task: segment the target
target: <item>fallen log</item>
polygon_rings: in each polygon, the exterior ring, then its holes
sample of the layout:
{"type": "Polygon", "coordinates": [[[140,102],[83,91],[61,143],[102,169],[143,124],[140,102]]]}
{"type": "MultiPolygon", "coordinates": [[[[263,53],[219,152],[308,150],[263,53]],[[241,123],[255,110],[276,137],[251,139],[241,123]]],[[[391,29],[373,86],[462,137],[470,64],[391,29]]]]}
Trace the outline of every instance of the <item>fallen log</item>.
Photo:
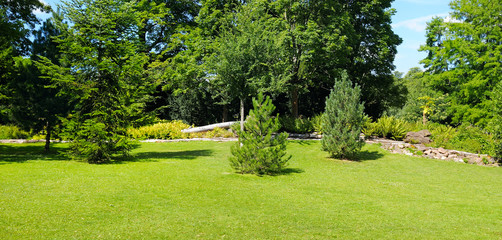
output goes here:
{"type": "Polygon", "coordinates": [[[230,128],[233,124],[238,123],[240,122],[238,121],[230,121],[232,122],[227,122],[214,124],[203,126],[185,129],[181,130],[181,132],[186,133],[191,133],[209,131],[213,130],[216,128],[221,128],[226,129],[230,128]]]}

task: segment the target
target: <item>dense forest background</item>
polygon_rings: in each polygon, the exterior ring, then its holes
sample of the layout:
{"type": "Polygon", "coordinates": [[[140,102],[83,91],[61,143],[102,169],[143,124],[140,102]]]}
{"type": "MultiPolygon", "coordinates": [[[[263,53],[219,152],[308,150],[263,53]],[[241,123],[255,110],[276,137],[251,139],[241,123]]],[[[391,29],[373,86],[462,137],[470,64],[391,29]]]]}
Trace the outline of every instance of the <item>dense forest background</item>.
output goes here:
{"type": "MultiPolygon", "coordinates": [[[[261,93],[271,96],[278,114],[295,118],[309,118],[323,113],[326,99],[335,83],[343,75],[361,89],[361,98],[366,115],[375,121],[382,116],[393,116],[411,122],[434,122],[449,126],[472,125],[490,134],[499,132],[500,103],[497,99],[502,87],[502,2],[485,0],[453,0],[450,5],[453,10],[448,18],[434,18],[427,26],[427,40],[420,49],[428,54],[422,62],[424,69],[414,68],[407,73],[394,72],[394,59],[401,40],[391,29],[391,16],[396,12],[391,7],[392,0],[335,1],[301,0],[66,0],[56,9],[50,9],[37,0],[6,0],[0,4],[0,125],[18,125],[31,132],[45,131],[49,140],[52,130],[70,139],[93,137],[117,143],[128,127],[137,127],[164,120],[182,120],[188,124],[201,125],[243,118],[251,105],[251,99],[261,93]],[[52,17],[42,23],[36,18],[33,10],[52,12],[52,17]],[[114,134],[102,135],[108,129],[114,129],[114,134]]],[[[127,149],[125,145],[111,148],[127,149]]]]}

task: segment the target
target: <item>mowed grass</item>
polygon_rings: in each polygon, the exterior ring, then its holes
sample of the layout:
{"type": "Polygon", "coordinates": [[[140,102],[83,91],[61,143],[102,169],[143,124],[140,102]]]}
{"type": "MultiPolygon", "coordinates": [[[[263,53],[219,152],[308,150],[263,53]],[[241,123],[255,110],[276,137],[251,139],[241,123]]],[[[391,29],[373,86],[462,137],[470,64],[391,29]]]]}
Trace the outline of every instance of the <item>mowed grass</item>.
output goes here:
{"type": "MultiPolygon", "coordinates": [[[[284,174],[277,176],[259,176],[235,174],[228,164],[230,142],[143,143],[133,151],[133,159],[112,164],[94,165],[68,159],[56,154],[43,154],[42,144],[0,145],[0,238],[5,239],[329,239],[333,238],[350,239],[502,239],[502,168],[485,167],[390,154],[373,145],[365,146],[358,162],[329,159],[326,153],[320,151],[320,144],[316,141],[289,142],[288,152],[293,156],[284,174]]],[[[64,150],[65,145],[55,145],[56,150],[64,150]]]]}

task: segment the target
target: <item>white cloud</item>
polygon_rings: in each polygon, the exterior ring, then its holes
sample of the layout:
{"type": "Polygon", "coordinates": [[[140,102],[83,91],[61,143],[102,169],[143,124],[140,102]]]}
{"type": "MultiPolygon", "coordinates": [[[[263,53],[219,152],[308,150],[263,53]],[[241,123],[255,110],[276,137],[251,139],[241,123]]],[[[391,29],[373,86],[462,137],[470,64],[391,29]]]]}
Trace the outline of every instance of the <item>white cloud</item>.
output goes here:
{"type": "Polygon", "coordinates": [[[438,14],[425,16],[417,18],[406,20],[393,24],[392,25],[393,28],[401,28],[401,27],[409,29],[418,32],[424,32],[426,28],[427,24],[427,22],[431,20],[432,18],[437,16],[442,17],[447,17],[449,13],[441,13],[443,14],[438,14]]]}

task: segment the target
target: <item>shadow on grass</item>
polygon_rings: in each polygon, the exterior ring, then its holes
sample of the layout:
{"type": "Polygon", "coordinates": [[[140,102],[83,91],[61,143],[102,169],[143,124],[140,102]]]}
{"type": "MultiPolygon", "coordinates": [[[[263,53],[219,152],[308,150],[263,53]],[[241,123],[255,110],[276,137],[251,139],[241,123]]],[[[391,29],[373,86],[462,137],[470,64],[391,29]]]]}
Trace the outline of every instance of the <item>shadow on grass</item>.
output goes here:
{"type": "Polygon", "coordinates": [[[381,153],[377,151],[370,151],[366,150],[358,153],[354,160],[355,161],[360,161],[358,162],[366,161],[377,160],[385,156],[381,153]]]}
{"type": "Polygon", "coordinates": [[[168,159],[189,160],[193,160],[200,157],[212,156],[214,151],[207,149],[201,150],[188,150],[184,151],[162,152],[142,152],[134,154],[129,157],[118,158],[111,163],[141,162],[156,162],[162,159],[168,159]]]}
{"type": "Polygon", "coordinates": [[[303,140],[290,140],[287,142],[292,143],[293,143],[305,146],[309,146],[314,144],[319,141],[310,139],[307,139],[303,140]]]}
{"type": "Polygon", "coordinates": [[[286,168],[282,170],[278,175],[287,175],[303,173],[306,172],[302,169],[296,168],[286,168]]]}
{"type": "Polygon", "coordinates": [[[31,160],[56,161],[68,160],[69,159],[60,153],[65,152],[66,148],[55,144],[51,144],[50,152],[45,152],[44,145],[26,143],[28,144],[19,144],[13,145],[0,144],[0,164],[13,163],[22,163],[31,160]]]}
{"type": "Polygon", "coordinates": [[[370,151],[366,150],[358,153],[358,154],[351,158],[347,158],[343,159],[334,158],[331,156],[327,158],[331,159],[335,159],[348,161],[355,162],[359,162],[368,161],[377,160],[385,156],[381,153],[377,151],[370,151]]]}

